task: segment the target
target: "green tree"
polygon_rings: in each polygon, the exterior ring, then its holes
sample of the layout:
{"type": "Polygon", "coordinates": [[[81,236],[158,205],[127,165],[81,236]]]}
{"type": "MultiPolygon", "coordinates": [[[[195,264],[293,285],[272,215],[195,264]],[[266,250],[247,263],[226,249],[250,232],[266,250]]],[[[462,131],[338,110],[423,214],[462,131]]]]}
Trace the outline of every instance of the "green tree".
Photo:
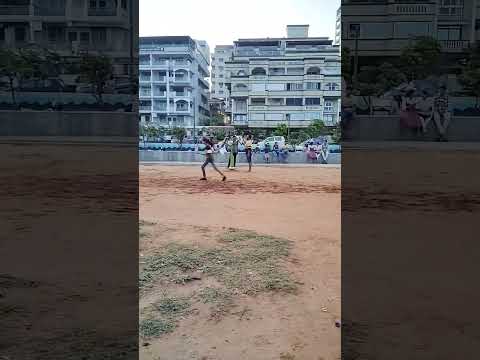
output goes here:
{"type": "Polygon", "coordinates": [[[224,126],[225,124],[225,122],[223,116],[219,115],[215,115],[211,117],[210,117],[208,121],[208,125],[206,126],[224,126]]]}
{"type": "Polygon", "coordinates": [[[34,72],[34,68],[25,58],[21,56],[19,52],[7,49],[0,49],[0,76],[8,78],[8,85],[11,96],[12,103],[15,105],[17,104],[16,99],[16,86],[15,82],[20,82],[21,80],[32,76],[34,72]]]}
{"type": "Polygon", "coordinates": [[[329,134],[329,129],[324,125],[323,121],[319,120],[315,120],[306,128],[305,132],[309,135],[310,138],[314,138],[320,136],[329,134]]]}
{"type": "Polygon", "coordinates": [[[283,123],[282,124],[278,124],[273,133],[275,137],[276,136],[283,136],[286,138],[289,132],[289,130],[287,124],[283,123]]]}
{"type": "Polygon", "coordinates": [[[112,79],[113,75],[113,66],[110,58],[103,56],[94,56],[88,55],[81,60],[80,67],[80,80],[88,83],[93,86],[94,94],[99,104],[103,104],[103,97],[105,86],[108,80],[112,79]]]}
{"type": "Polygon", "coordinates": [[[358,74],[358,89],[360,94],[363,98],[369,109],[371,114],[373,110],[373,104],[372,97],[377,97],[382,95],[386,92],[407,81],[407,79],[403,72],[399,70],[396,66],[388,62],[384,62],[379,66],[368,66],[362,67],[362,71],[358,74]]]}
{"type": "Polygon", "coordinates": [[[441,46],[439,41],[430,37],[418,37],[413,43],[402,50],[399,60],[399,64],[402,71],[406,74],[409,81],[416,80],[420,80],[426,78],[431,75],[438,73],[440,64],[441,46]]]}
{"type": "Polygon", "coordinates": [[[458,78],[459,82],[464,88],[467,92],[476,98],[475,107],[478,108],[479,106],[480,90],[480,42],[476,46],[471,49],[466,63],[461,69],[461,73],[458,78]]]}
{"type": "Polygon", "coordinates": [[[175,138],[179,140],[181,146],[183,142],[186,135],[186,131],[185,128],[179,127],[175,127],[170,130],[170,134],[174,136],[175,136],[175,138]]]}

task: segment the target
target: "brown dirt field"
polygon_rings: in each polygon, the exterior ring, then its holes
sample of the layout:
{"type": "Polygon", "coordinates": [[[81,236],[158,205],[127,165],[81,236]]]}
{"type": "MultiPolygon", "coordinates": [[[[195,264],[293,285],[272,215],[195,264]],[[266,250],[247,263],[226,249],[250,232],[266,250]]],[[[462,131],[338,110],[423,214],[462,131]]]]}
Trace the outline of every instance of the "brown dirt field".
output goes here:
{"type": "MultiPolygon", "coordinates": [[[[193,313],[183,316],[174,332],[157,339],[149,339],[147,346],[141,346],[140,359],[182,360],[186,359],[219,360],[247,359],[251,360],[288,359],[322,360],[340,359],[340,329],[334,325],[340,316],[340,168],[323,168],[257,167],[250,174],[244,169],[233,171],[226,170],[227,182],[220,182],[220,176],[211,168],[207,168],[208,182],[200,182],[201,172],[199,166],[182,166],[140,165],[140,219],[154,223],[150,228],[150,235],[140,238],[140,259],[160,249],[168,242],[205,246],[215,245],[215,235],[230,227],[248,230],[292,240],[293,246],[286,266],[299,286],[297,293],[289,294],[271,292],[252,296],[240,295],[235,298],[235,310],[216,320],[211,318],[204,304],[196,304],[193,313]]],[[[211,285],[214,279],[204,277],[200,280],[169,288],[154,287],[141,297],[140,310],[157,299],[164,290],[172,290],[177,295],[211,285]]]]}

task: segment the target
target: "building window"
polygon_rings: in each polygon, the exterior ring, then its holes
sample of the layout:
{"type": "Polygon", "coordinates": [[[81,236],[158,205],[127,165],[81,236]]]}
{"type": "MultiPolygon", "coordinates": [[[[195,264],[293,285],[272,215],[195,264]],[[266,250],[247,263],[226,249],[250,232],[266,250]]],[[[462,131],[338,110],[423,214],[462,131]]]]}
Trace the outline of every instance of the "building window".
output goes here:
{"type": "Polygon", "coordinates": [[[287,91],[298,91],[303,90],[303,83],[288,83],[287,86],[287,91]]]}
{"type": "Polygon", "coordinates": [[[430,23],[426,22],[400,22],[394,24],[394,37],[398,39],[425,36],[430,36],[430,23]]]}
{"type": "Polygon", "coordinates": [[[461,40],[461,27],[457,26],[453,27],[439,27],[437,36],[438,40],[461,40]]]}
{"type": "Polygon", "coordinates": [[[78,37],[78,36],[77,32],[69,32],[68,35],[68,40],[71,41],[77,41],[78,37]]]}
{"type": "Polygon", "coordinates": [[[320,120],[321,118],[321,113],[319,112],[307,112],[305,115],[305,119],[308,120],[312,121],[315,120],[320,120]]]}
{"type": "Polygon", "coordinates": [[[463,14],[464,0],[440,0],[439,10],[439,14],[441,15],[454,16],[460,16],[463,14]]]}
{"type": "Polygon", "coordinates": [[[266,75],[266,70],[263,68],[261,68],[257,67],[252,70],[252,75],[266,75]]]}
{"type": "Polygon", "coordinates": [[[309,69],[308,67],[306,74],[309,75],[320,75],[321,73],[320,68],[318,67],[310,67],[309,69]]]}
{"type": "Polygon", "coordinates": [[[251,105],[255,106],[256,105],[265,105],[265,98],[252,98],[251,101],[251,105]]]}
{"type": "Polygon", "coordinates": [[[25,41],[26,39],[26,29],[23,27],[16,27],[15,30],[15,41],[25,41]]]}
{"type": "Polygon", "coordinates": [[[219,78],[224,78],[224,75],[223,74],[219,74],[219,78]]]}
{"type": "Polygon", "coordinates": [[[306,98],[305,101],[305,105],[320,105],[320,98],[306,98]]]}
{"type": "Polygon", "coordinates": [[[383,23],[379,22],[377,23],[362,23],[360,29],[360,38],[365,39],[378,39],[391,38],[392,34],[392,23],[383,23]]]}
{"type": "Polygon", "coordinates": [[[323,119],[323,120],[326,126],[327,125],[333,125],[334,123],[334,116],[331,114],[324,114],[323,119]]]}
{"type": "Polygon", "coordinates": [[[257,92],[261,92],[265,91],[265,84],[263,83],[253,83],[251,86],[251,90],[257,92]]]}
{"type": "Polygon", "coordinates": [[[89,42],[90,40],[90,36],[89,32],[81,32],[80,35],[80,41],[83,42],[89,42]]]}
{"type": "Polygon", "coordinates": [[[306,90],[320,90],[321,88],[321,83],[317,83],[307,82],[306,85],[306,90]]]}
{"type": "Polygon", "coordinates": [[[267,87],[268,91],[284,91],[285,89],[285,84],[281,83],[270,83],[266,85],[268,86],[267,87]]]}
{"type": "Polygon", "coordinates": [[[325,86],[325,90],[330,91],[335,91],[339,89],[339,85],[335,83],[327,83],[325,86]]]}
{"type": "Polygon", "coordinates": [[[327,112],[333,112],[333,102],[331,101],[325,101],[324,106],[324,111],[327,112]]]}
{"type": "Polygon", "coordinates": [[[287,98],[286,101],[286,105],[289,106],[302,106],[303,104],[303,99],[301,98],[287,98]]]}

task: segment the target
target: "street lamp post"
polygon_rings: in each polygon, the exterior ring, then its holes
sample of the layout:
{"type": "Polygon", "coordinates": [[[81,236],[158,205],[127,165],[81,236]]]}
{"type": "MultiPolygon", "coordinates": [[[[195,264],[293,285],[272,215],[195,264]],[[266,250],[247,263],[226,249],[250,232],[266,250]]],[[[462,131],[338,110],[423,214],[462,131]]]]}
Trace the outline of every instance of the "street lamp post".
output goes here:
{"type": "Polygon", "coordinates": [[[290,138],[289,140],[290,132],[290,114],[286,114],[287,122],[287,142],[290,143],[290,138]]]}
{"type": "Polygon", "coordinates": [[[358,76],[358,45],[360,33],[360,25],[358,24],[351,24],[350,27],[350,31],[355,38],[354,60],[354,69],[353,84],[355,88],[357,86],[358,76]]]}

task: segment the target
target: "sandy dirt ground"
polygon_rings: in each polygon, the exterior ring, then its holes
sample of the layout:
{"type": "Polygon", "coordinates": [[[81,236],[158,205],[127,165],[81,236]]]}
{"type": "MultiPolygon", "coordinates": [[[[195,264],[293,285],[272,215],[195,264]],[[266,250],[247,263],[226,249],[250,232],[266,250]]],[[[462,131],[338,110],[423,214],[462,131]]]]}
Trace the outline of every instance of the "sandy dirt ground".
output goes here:
{"type": "MultiPolygon", "coordinates": [[[[287,359],[323,360],[340,359],[340,329],[334,325],[340,317],[340,198],[340,168],[303,168],[271,167],[255,168],[251,174],[244,168],[226,172],[228,179],[222,183],[220,177],[212,168],[207,168],[208,182],[200,182],[201,172],[199,166],[140,165],[140,219],[154,224],[151,236],[140,239],[140,256],[146,256],[168,242],[196,242],[204,246],[213,241],[211,234],[229,227],[254,231],[291,240],[293,245],[287,268],[300,286],[296,294],[267,293],[254,296],[241,296],[235,300],[237,309],[246,309],[241,313],[231,313],[215,322],[200,308],[194,313],[184,317],[174,332],[141,344],[140,359],[182,360],[186,359],[221,360],[247,359],[252,360],[287,359]]],[[[152,293],[140,298],[140,311],[149,301],[152,293]]],[[[208,283],[208,278],[187,286],[201,287],[208,283]]]]}

